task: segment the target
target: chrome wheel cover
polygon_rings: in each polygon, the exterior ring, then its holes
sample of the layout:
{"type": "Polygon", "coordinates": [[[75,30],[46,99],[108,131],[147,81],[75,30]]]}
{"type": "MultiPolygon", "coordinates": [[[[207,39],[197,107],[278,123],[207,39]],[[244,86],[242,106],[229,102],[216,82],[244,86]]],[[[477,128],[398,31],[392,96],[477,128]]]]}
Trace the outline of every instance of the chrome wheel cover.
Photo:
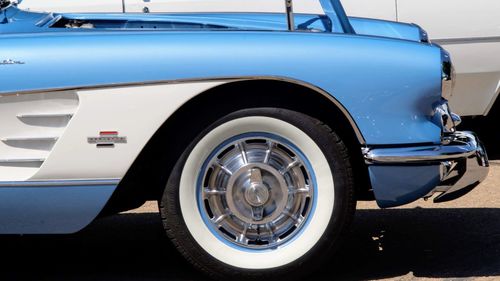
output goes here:
{"type": "Polygon", "coordinates": [[[314,210],[315,197],[315,186],[314,173],[307,159],[296,146],[281,137],[267,133],[252,133],[233,137],[217,147],[205,161],[198,177],[198,206],[205,223],[214,235],[226,243],[234,247],[255,250],[274,249],[290,241],[299,234],[307,223],[314,210]]]}

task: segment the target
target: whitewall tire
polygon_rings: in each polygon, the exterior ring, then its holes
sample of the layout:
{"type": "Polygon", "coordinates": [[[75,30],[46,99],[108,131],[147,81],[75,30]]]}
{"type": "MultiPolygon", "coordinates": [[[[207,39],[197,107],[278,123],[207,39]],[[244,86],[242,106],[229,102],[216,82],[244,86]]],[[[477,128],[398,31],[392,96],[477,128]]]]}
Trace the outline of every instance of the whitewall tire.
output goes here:
{"type": "Polygon", "coordinates": [[[321,122],[298,112],[272,108],[262,108],[239,111],[220,119],[199,135],[188,147],[172,172],[160,204],[161,213],[167,233],[179,250],[196,266],[213,277],[220,279],[242,278],[251,280],[272,275],[274,279],[295,279],[311,270],[335,249],[353,213],[355,202],[353,194],[352,173],[346,149],[336,134],[321,122]]]}

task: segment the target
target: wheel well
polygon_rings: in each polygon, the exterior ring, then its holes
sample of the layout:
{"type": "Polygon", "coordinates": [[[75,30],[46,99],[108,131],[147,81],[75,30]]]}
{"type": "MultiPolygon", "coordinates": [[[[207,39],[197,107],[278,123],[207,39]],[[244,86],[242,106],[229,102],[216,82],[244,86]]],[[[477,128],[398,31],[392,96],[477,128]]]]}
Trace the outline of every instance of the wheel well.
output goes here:
{"type": "Polygon", "coordinates": [[[102,213],[108,214],[136,208],[148,200],[156,200],[160,198],[171,170],[180,156],[197,134],[220,118],[230,113],[241,109],[261,107],[278,107],[301,112],[322,121],[334,129],[348,147],[354,169],[354,176],[358,197],[364,197],[369,194],[370,187],[367,170],[361,152],[361,144],[355,130],[342,110],[333,103],[331,99],[313,89],[300,85],[288,82],[275,80],[252,80],[232,82],[222,85],[209,90],[197,96],[185,104],[172,115],[157,131],[135,161],[123,179],[102,213]]]}

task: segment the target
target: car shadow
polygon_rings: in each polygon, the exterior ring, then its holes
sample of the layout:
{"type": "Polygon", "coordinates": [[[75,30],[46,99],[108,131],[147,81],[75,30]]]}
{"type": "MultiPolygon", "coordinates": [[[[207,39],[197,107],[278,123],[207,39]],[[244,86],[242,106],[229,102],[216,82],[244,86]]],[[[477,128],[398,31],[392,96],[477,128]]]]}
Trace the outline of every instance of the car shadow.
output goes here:
{"type": "MultiPolygon", "coordinates": [[[[411,273],[417,277],[456,278],[483,276],[500,277],[500,209],[418,209],[366,210],[358,211],[349,235],[334,259],[314,276],[310,280],[351,280],[365,280],[391,277],[398,278],[411,273]]],[[[79,233],[71,235],[24,236],[0,236],[3,259],[0,280],[118,280],[123,281],[142,280],[206,280],[206,278],[191,268],[177,252],[164,235],[159,216],[154,213],[123,214],[97,220],[90,226],[79,233]]]]}
{"type": "Polygon", "coordinates": [[[362,210],[358,211],[352,230],[345,244],[337,255],[337,259],[332,262],[333,267],[327,267],[316,275],[316,280],[331,280],[327,276],[336,276],[341,280],[359,280],[401,277],[410,274],[416,277],[437,278],[466,278],[483,276],[500,277],[500,209],[493,208],[485,209],[416,209],[362,210]]]}
{"type": "Polygon", "coordinates": [[[497,103],[490,113],[487,117],[482,116],[478,117],[464,117],[462,122],[457,129],[461,130],[472,131],[476,133],[484,145],[486,149],[488,156],[490,160],[500,160],[500,146],[498,145],[500,142],[500,131],[491,128],[496,128],[499,120],[500,120],[500,99],[498,99],[497,103]]]}

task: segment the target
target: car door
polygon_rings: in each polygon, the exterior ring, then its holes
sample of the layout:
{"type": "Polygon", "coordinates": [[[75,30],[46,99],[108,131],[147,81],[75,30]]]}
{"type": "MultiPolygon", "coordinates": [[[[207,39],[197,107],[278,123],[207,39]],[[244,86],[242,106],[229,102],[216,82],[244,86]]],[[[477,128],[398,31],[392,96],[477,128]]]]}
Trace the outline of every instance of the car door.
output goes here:
{"type": "Polygon", "coordinates": [[[456,85],[451,103],[453,110],[462,115],[487,115],[498,95],[500,83],[500,0],[398,0],[398,20],[404,22],[416,22],[428,31],[432,41],[440,44],[451,53],[458,76],[456,85]]]}
{"type": "Polygon", "coordinates": [[[92,0],[78,1],[56,0],[46,0],[42,1],[38,0],[24,0],[20,1],[19,8],[24,9],[35,11],[58,12],[76,13],[83,12],[123,12],[123,4],[122,0],[92,0]]]}

